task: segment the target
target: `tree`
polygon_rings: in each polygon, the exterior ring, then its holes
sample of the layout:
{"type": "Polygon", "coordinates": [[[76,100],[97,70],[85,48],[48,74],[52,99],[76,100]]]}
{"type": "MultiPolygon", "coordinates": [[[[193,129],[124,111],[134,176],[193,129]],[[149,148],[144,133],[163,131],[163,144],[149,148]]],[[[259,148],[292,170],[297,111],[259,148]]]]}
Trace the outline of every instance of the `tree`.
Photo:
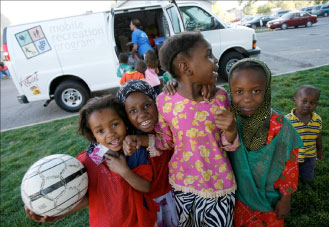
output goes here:
{"type": "Polygon", "coordinates": [[[273,7],[270,7],[270,6],[266,4],[266,5],[259,6],[257,9],[257,14],[270,14],[271,12],[271,8],[273,7]]]}

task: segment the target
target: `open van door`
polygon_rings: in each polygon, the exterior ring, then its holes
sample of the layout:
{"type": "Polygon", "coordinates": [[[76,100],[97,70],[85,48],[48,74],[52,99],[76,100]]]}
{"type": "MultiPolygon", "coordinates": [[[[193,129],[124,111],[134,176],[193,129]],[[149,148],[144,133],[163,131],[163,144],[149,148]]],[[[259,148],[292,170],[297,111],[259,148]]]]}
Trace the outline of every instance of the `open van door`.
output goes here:
{"type": "Polygon", "coordinates": [[[182,32],[186,29],[184,29],[184,24],[181,16],[180,13],[179,9],[176,4],[175,1],[170,1],[174,3],[165,6],[163,7],[165,18],[166,16],[167,21],[169,21],[171,22],[169,28],[170,32],[170,36],[181,33],[182,32]]]}

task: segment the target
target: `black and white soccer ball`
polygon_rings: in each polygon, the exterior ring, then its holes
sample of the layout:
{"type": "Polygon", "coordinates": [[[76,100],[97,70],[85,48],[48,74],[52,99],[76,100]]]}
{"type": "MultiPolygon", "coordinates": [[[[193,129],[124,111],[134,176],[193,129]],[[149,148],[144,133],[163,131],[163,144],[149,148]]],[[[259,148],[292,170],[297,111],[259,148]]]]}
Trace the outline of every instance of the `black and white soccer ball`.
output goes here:
{"type": "Polygon", "coordinates": [[[33,164],[24,175],[21,185],[21,194],[24,204],[35,213],[41,216],[57,216],[69,211],[83,198],[87,191],[88,187],[88,177],[86,169],[80,161],[73,157],[65,154],[55,154],[43,158],[33,164]]]}

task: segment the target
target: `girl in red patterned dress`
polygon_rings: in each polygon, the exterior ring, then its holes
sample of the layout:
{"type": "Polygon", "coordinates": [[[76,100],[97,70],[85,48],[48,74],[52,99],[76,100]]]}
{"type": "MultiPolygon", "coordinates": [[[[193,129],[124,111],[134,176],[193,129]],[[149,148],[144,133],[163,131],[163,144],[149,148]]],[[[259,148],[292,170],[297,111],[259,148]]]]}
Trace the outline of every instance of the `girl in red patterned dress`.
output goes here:
{"type": "Polygon", "coordinates": [[[258,60],[250,59],[244,59],[235,64],[230,71],[229,83],[232,106],[236,114],[238,123],[238,129],[241,140],[241,146],[234,152],[230,152],[229,154],[238,185],[237,198],[234,210],[234,226],[244,227],[262,226],[273,227],[284,226],[284,218],[288,215],[290,208],[291,194],[296,191],[298,182],[298,169],[297,162],[298,148],[303,146],[302,142],[296,131],[287,119],[281,114],[271,108],[271,92],[270,88],[271,78],[271,74],[269,69],[266,64],[258,60]]]}

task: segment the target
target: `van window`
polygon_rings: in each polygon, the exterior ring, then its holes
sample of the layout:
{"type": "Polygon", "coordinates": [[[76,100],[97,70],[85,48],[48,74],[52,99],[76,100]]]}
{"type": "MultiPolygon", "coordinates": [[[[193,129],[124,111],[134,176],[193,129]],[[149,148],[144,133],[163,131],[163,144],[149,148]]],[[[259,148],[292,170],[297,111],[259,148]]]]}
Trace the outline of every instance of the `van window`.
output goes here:
{"type": "Polygon", "coordinates": [[[171,7],[167,9],[167,12],[172,23],[174,32],[176,34],[181,32],[180,23],[179,18],[177,12],[174,7],[171,7]]]}
{"type": "Polygon", "coordinates": [[[180,12],[181,10],[184,26],[187,31],[193,31],[197,30],[204,31],[217,29],[222,28],[221,24],[217,21],[217,19],[212,16],[207,12],[200,8],[195,6],[188,6],[184,7],[180,7],[180,12]]]}

